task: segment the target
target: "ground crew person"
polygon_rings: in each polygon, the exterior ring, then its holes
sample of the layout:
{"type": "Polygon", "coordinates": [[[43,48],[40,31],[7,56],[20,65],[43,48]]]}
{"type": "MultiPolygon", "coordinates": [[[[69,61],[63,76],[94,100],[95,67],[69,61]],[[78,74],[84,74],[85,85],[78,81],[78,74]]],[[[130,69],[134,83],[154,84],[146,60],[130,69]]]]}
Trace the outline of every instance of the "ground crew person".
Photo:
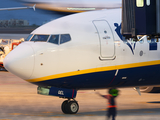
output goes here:
{"type": "Polygon", "coordinates": [[[119,92],[117,89],[109,89],[109,95],[102,95],[98,92],[96,92],[97,94],[107,99],[108,99],[108,106],[107,119],[109,120],[112,115],[112,120],[116,120],[115,119],[117,112],[116,108],[115,97],[119,96],[118,95],[118,91],[119,92]]]}

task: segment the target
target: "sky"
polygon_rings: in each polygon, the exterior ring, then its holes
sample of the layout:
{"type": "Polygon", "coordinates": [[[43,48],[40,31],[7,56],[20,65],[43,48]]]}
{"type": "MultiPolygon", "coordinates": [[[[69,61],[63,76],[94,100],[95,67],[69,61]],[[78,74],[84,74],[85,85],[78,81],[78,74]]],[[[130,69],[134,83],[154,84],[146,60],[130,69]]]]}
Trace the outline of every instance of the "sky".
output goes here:
{"type": "MultiPolygon", "coordinates": [[[[53,12],[50,12],[52,13],[41,11],[43,10],[36,9],[36,11],[35,11],[32,9],[23,9],[25,10],[21,10],[5,11],[0,11],[0,20],[18,19],[28,20],[30,25],[37,24],[35,25],[40,25],[44,24],[44,23],[60,17],[62,16],[64,16],[53,12]]],[[[0,6],[0,8],[16,7],[24,7],[24,5],[20,2],[15,1],[11,0],[0,0],[1,1],[0,6]]]]}

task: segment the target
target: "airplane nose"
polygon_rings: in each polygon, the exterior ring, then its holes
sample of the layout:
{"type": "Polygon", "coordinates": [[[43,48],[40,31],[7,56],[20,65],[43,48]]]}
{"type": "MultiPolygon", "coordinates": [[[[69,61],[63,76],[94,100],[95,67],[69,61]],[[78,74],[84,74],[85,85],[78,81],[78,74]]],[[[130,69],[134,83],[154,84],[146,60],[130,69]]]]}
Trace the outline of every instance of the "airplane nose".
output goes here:
{"type": "Polygon", "coordinates": [[[5,68],[10,72],[14,74],[23,79],[29,79],[31,76],[33,72],[34,64],[34,51],[31,45],[27,43],[22,43],[18,46],[8,54],[5,58],[3,62],[5,68]]]}

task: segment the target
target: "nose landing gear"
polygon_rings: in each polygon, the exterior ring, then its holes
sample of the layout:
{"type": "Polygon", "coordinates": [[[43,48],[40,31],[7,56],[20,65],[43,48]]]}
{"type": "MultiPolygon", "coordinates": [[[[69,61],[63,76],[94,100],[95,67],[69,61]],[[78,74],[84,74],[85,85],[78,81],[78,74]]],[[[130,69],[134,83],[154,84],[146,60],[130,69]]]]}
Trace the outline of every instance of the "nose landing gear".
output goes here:
{"type": "Polygon", "coordinates": [[[68,114],[76,114],[78,112],[79,108],[79,106],[76,100],[72,99],[74,100],[67,99],[69,100],[66,100],[62,103],[61,108],[63,112],[63,113],[68,114]]]}
{"type": "Polygon", "coordinates": [[[62,103],[61,108],[63,113],[68,114],[76,114],[78,112],[79,108],[79,106],[77,102],[74,98],[76,97],[77,91],[78,90],[72,89],[58,88],[50,86],[38,86],[37,91],[37,93],[43,95],[58,96],[60,98],[66,98],[69,100],[66,100],[62,103]]]}

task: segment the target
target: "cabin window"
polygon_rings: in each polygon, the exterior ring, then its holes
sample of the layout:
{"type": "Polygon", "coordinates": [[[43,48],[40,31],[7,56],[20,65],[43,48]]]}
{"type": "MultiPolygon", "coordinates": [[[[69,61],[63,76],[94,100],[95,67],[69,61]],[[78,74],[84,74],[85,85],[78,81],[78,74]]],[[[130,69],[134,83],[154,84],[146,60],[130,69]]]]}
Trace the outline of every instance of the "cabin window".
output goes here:
{"type": "Polygon", "coordinates": [[[35,41],[36,43],[36,41],[41,42],[46,42],[48,39],[49,35],[34,35],[31,40],[31,41],[35,41]]]}
{"type": "Polygon", "coordinates": [[[48,42],[56,44],[59,44],[59,35],[51,35],[51,37],[50,37],[48,42]]]}
{"type": "Polygon", "coordinates": [[[71,38],[69,34],[61,34],[60,40],[60,44],[62,44],[71,40],[71,38]]]}
{"type": "Polygon", "coordinates": [[[29,41],[33,35],[34,34],[30,34],[25,40],[25,41],[29,41]]]}
{"type": "Polygon", "coordinates": [[[143,7],[144,5],[144,0],[136,0],[136,3],[137,7],[143,7]]]}

